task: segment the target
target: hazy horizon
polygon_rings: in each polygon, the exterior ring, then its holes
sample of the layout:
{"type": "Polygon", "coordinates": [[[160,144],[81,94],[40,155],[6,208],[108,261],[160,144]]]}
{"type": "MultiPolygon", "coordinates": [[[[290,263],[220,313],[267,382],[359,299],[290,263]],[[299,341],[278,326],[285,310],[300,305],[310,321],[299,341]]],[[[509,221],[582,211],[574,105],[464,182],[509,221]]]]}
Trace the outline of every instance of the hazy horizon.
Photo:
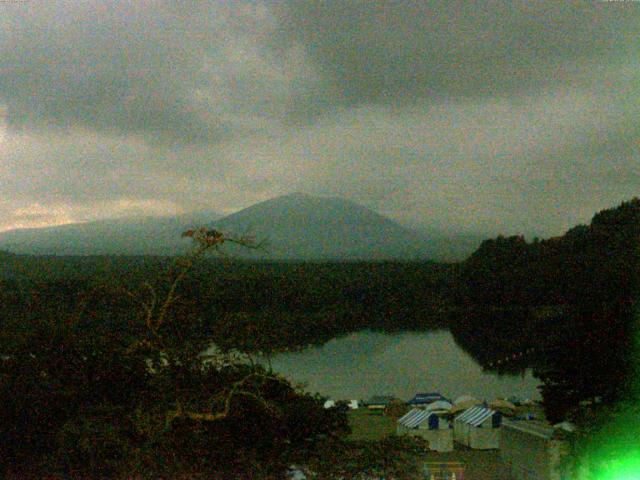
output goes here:
{"type": "MultiPolygon", "coordinates": [[[[90,224],[97,222],[118,222],[133,223],[137,220],[187,218],[192,215],[212,214],[211,221],[218,221],[242,212],[257,205],[288,196],[297,195],[309,195],[315,198],[323,198],[330,199],[341,198],[330,195],[312,195],[301,192],[290,193],[264,200],[240,209],[223,212],[203,208],[178,212],[165,212],[149,213],[142,211],[124,211],[112,216],[67,221],[62,223],[53,223],[45,225],[16,226],[0,227],[0,234],[16,230],[34,230],[77,225],[90,224]]],[[[435,228],[417,221],[405,221],[401,218],[395,218],[384,214],[373,209],[369,209],[397,223],[401,226],[424,234],[434,233],[441,234],[446,234],[452,237],[469,235],[485,238],[491,238],[501,235],[521,235],[530,240],[535,237],[545,238],[564,234],[569,229],[582,224],[588,224],[593,214],[584,222],[576,223],[561,231],[542,237],[538,231],[505,232],[498,230],[474,231],[462,228],[455,231],[446,231],[435,228]]],[[[617,204],[605,206],[601,209],[617,207],[617,204]]]]}

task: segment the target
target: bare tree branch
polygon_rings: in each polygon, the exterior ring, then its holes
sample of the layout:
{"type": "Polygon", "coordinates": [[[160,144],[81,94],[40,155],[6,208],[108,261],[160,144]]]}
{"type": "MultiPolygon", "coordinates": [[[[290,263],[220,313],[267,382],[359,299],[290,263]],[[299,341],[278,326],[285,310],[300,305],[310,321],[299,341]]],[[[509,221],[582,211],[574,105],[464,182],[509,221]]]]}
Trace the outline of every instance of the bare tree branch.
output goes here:
{"type": "Polygon", "coordinates": [[[220,392],[216,397],[224,397],[224,406],[222,410],[217,412],[196,412],[184,409],[180,401],[176,400],[176,410],[168,412],[165,421],[165,425],[170,426],[171,422],[177,418],[184,417],[198,421],[218,421],[228,417],[231,413],[232,403],[235,398],[241,396],[252,398],[262,405],[264,409],[268,411],[273,415],[277,417],[282,414],[277,407],[261,395],[259,391],[255,392],[241,388],[251,379],[257,379],[262,380],[260,387],[268,380],[283,382],[278,376],[271,374],[265,374],[256,372],[252,372],[241,379],[233,383],[230,389],[226,392],[220,392]]]}

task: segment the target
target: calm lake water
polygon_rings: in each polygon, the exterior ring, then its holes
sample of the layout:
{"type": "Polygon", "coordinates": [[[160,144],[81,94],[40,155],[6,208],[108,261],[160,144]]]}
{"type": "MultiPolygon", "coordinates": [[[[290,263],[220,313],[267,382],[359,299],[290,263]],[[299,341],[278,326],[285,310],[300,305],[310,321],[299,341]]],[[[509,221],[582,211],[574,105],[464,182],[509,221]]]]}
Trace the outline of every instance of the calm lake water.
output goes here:
{"type": "Polygon", "coordinates": [[[456,343],[449,331],[440,330],[431,332],[388,334],[365,331],[332,340],[321,347],[314,347],[295,353],[280,354],[273,357],[271,362],[274,369],[295,383],[306,383],[306,390],[336,399],[364,399],[377,394],[389,394],[408,400],[418,391],[437,391],[453,399],[461,394],[469,394],[489,401],[497,397],[517,396],[521,398],[540,399],[536,386],[541,382],[532,376],[530,371],[518,376],[502,375],[486,372],[466,353],[456,343]]]}

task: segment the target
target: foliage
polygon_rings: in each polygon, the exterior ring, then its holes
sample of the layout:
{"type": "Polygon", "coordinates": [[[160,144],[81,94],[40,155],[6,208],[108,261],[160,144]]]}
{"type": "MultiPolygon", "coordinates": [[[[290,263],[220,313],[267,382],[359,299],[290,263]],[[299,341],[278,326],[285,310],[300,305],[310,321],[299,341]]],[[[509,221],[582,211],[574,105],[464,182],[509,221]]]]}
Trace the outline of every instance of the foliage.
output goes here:
{"type": "MultiPolygon", "coordinates": [[[[527,243],[521,236],[485,241],[463,266],[460,285],[464,286],[459,294],[468,304],[478,306],[492,314],[466,315],[453,328],[475,351],[479,351],[482,340],[492,344],[492,354],[496,350],[502,354],[535,351],[525,359],[543,383],[541,390],[547,417],[553,421],[560,421],[583,402],[593,402],[598,397],[604,405],[610,405],[622,398],[628,388],[632,374],[634,326],[633,304],[639,293],[640,279],[640,199],[636,198],[617,207],[597,213],[589,226],[577,226],[561,237],[527,243]],[[562,307],[545,314],[542,308],[551,305],[562,307]],[[495,314],[500,311],[505,312],[506,321],[495,314]]],[[[491,361],[484,357],[484,365],[491,361]]]]}
{"type": "Polygon", "coordinates": [[[121,476],[207,478],[267,478],[278,475],[291,462],[307,462],[328,479],[361,472],[392,475],[396,464],[412,472],[411,461],[398,452],[397,463],[387,454],[400,445],[344,444],[335,437],[348,430],[343,409],[322,410],[320,399],[298,391],[277,374],[256,364],[251,354],[306,347],[364,327],[391,330],[450,326],[457,341],[485,367],[496,368],[496,358],[513,358],[497,368],[501,371],[516,371],[532,366],[541,381],[546,415],[553,421],[572,419],[594,438],[622,414],[615,407],[629,397],[634,331],[633,307],[639,283],[640,199],[597,213],[589,226],[576,226],[561,237],[527,243],[523,237],[489,239],[462,265],[382,263],[287,264],[205,261],[202,255],[229,242],[256,246],[248,239],[230,239],[215,231],[195,230],[186,233],[195,243],[194,255],[172,264],[170,259],[97,257],[92,259],[3,256],[0,267],[0,398],[4,403],[0,415],[0,469],[22,465],[23,470],[56,471],[73,478],[121,476]],[[207,358],[201,354],[212,342],[217,346],[207,358]]]}
{"type": "Polygon", "coordinates": [[[542,380],[541,392],[544,400],[546,416],[553,422],[559,422],[563,420],[582,403],[591,403],[600,402],[604,405],[611,405],[623,398],[629,387],[632,376],[630,360],[633,352],[630,311],[612,308],[608,310],[575,310],[569,313],[570,317],[558,320],[558,328],[548,330],[552,337],[538,357],[533,373],[542,380]]]}
{"type": "MultiPolygon", "coordinates": [[[[17,293],[22,304],[38,306],[31,311],[17,310],[20,319],[6,322],[0,345],[0,397],[4,406],[0,411],[0,472],[57,472],[68,478],[157,478],[161,476],[192,478],[236,478],[279,475],[292,458],[299,458],[314,448],[318,441],[349,432],[345,412],[340,409],[323,410],[321,399],[296,390],[280,375],[253,362],[250,357],[222,353],[206,357],[201,352],[212,342],[210,333],[179,297],[179,287],[199,259],[209,250],[215,250],[227,241],[255,248],[249,239],[235,239],[204,229],[186,233],[197,245],[192,255],[179,260],[170,272],[167,285],[146,283],[136,289],[111,281],[83,293],[66,283],[33,284],[30,290],[17,293]]],[[[13,292],[2,296],[3,301],[15,301],[13,292]]]]}
{"type": "Polygon", "coordinates": [[[582,304],[586,302],[593,305],[610,303],[612,299],[632,296],[637,290],[640,271],[635,268],[638,261],[638,240],[640,236],[640,199],[636,198],[615,208],[601,211],[594,216],[589,226],[577,226],[568,231],[564,236],[528,243],[520,236],[485,241],[475,253],[464,263],[462,275],[465,299],[473,304],[496,305],[582,304]]]}
{"type": "MultiPolygon", "coordinates": [[[[258,263],[214,259],[199,260],[177,287],[174,308],[190,318],[190,325],[222,348],[265,353],[322,344],[332,338],[365,328],[391,332],[400,330],[441,328],[447,325],[446,312],[452,308],[451,293],[455,267],[421,263],[258,263]]],[[[167,258],[122,258],[100,257],[79,259],[72,257],[52,258],[22,257],[11,265],[0,265],[0,273],[4,273],[5,310],[0,311],[0,322],[14,322],[17,315],[27,314],[25,292],[32,292],[39,298],[30,304],[29,312],[53,309],[62,312],[76,309],[82,298],[76,293],[91,291],[91,315],[96,323],[112,321],[112,309],[118,309],[117,317],[131,315],[131,302],[137,303],[136,311],[141,309],[140,300],[151,301],[151,286],[158,296],[164,295],[173,277],[165,273],[173,268],[167,258]],[[17,273],[19,269],[29,271],[32,281],[17,273]],[[121,297],[127,297],[128,305],[122,306],[121,297]],[[124,292],[134,293],[134,299],[124,292]],[[116,289],[116,281],[123,288],[116,289]]]]}

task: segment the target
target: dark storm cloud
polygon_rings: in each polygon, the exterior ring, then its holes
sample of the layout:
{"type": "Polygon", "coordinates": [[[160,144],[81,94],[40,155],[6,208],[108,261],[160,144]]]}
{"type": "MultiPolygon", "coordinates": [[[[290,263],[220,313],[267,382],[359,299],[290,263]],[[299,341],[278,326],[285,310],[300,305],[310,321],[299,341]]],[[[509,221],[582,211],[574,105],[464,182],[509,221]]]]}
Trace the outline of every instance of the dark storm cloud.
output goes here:
{"type": "Polygon", "coordinates": [[[85,126],[124,133],[137,133],[184,141],[214,141],[241,133],[260,131],[265,119],[313,117],[340,104],[365,104],[373,101],[396,105],[412,104],[417,97],[440,103],[453,96],[490,96],[530,89],[549,83],[571,81],[576,74],[602,60],[616,61],[640,47],[635,6],[561,2],[373,2],[369,1],[253,3],[125,1],[49,2],[2,3],[3,28],[0,38],[0,95],[6,104],[8,122],[13,126],[85,126]]]}
{"type": "Polygon", "coordinates": [[[471,2],[460,0],[408,2],[404,1],[299,2],[294,0],[281,4],[278,12],[287,37],[301,42],[334,89],[332,93],[347,104],[359,104],[373,101],[385,104],[409,104],[421,96],[435,102],[449,100],[453,97],[492,96],[525,91],[556,83],[574,81],[574,76],[603,62],[624,61],[626,55],[640,48],[637,5],[631,3],[614,5],[606,2],[510,1],[471,2]]]}
{"type": "Polygon", "coordinates": [[[232,2],[131,0],[33,1],[0,3],[0,176],[0,230],[19,224],[69,221],[142,211],[173,213],[195,208],[209,208],[227,213],[265,199],[296,190],[350,198],[412,224],[436,226],[451,231],[469,229],[508,233],[532,231],[554,234],[640,192],[638,128],[640,116],[640,4],[636,2],[431,2],[317,1],[232,2]]]}
{"type": "Polygon", "coordinates": [[[8,124],[14,127],[68,127],[81,126],[124,134],[132,133],[185,142],[214,141],[258,130],[265,118],[278,116],[287,103],[289,94],[296,89],[290,77],[305,75],[290,64],[295,61],[295,50],[278,57],[263,46],[274,25],[265,6],[239,2],[232,4],[213,2],[100,1],[70,2],[52,0],[47,2],[2,3],[0,7],[4,18],[0,35],[0,96],[6,105],[8,124]]]}

